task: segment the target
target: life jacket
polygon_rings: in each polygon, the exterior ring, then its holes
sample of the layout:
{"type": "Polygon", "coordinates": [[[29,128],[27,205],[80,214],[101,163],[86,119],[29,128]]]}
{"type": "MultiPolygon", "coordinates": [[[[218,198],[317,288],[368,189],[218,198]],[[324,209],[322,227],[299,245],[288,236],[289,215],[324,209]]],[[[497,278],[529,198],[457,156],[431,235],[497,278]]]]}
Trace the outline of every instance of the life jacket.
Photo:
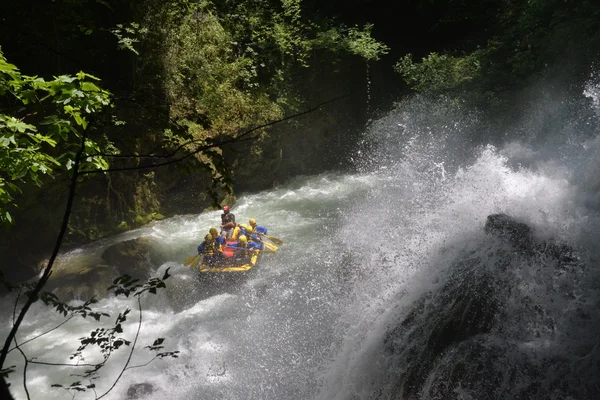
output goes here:
{"type": "Polygon", "coordinates": [[[231,222],[235,223],[235,217],[233,213],[229,212],[230,213],[225,213],[221,214],[222,225],[231,222]]]}
{"type": "Polygon", "coordinates": [[[219,250],[224,246],[226,245],[226,240],[222,235],[218,235],[217,237],[213,239],[215,242],[219,250]]]}
{"type": "Polygon", "coordinates": [[[212,240],[208,242],[204,241],[198,246],[198,253],[208,255],[217,253],[220,247],[220,245],[216,245],[215,241],[213,240],[212,240]]]}
{"type": "Polygon", "coordinates": [[[260,250],[260,244],[252,242],[253,241],[249,241],[248,240],[246,248],[241,246],[241,242],[237,241],[233,242],[231,242],[228,244],[230,248],[234,248],[236,251],[234,255],[240,257],[240,256],[244,257],[249,256],[256,250],[260,250]]]}
{"type": "Polygon", "coordinates": [[[239,223],[240,233],[246,235],[249,240],[260,241],[260,237],[256,235],[256,232],[252,226],[247,224],[240,224],[239,223]]]}
{"type": "Polygon", "coordinates": [[[246,233],[238,226],[236,226],[233,231],[231,235],[231,237],[232,239],[237,241],[240,235],[246,233]]]}

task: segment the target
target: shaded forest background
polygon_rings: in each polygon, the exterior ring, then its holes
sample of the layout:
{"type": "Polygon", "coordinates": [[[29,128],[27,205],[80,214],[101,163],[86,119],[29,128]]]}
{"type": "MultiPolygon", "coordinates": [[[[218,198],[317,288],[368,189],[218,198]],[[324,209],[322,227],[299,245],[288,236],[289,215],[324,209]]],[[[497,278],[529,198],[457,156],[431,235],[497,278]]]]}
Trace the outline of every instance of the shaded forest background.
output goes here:
{"type": "MultiPolygon", "coordinates": [[[[164,167],[95,174],[80,184],[67,237],[68,244],[76,245],[178,213],[196,213],[222,202],[234,203],[236,194],[272,187],[294,176],[352,167],[348,159],[368,120],[392,106],[394,101],[414,90],[431,95],[449,95],[496,114],[519,113],[523,108],[513,108],[527,86],[542,78],[573,91],[591,74],[600,48],[600,8],[594,1],[550,0],[446,0],[381,2],[364,0],[333,1],[299,0],[211,1],[25,0],[0,4],[0,46],[3,56],[25,75],[51,78],[82,71],[100,79],[98,85],[111,93],[112,107],[96,116],[87,130],[113,169],[149,166],[177,150],[191,155],[197,143],[216,147],[164,167]],[[297,118],[262,128],[240,139],[240,133],[312,108],[316,109],[297,118]]],[[[11,213],[10,229],[2,235],[3,271],[11,281],[29,277],[52,246],[64,208],[69,176],[67,162],[36,182],[0,170],[3,184],[14,183],[19,188],[3,209],[11,213]]],[[[48,108],[16,101],[9,91],[0,93],[1,113],[36,125],[48,108]]],[[[53,157],[71,151],[69,141],[48,151],[53,157]]],[[[2,155],[5,165],[10,165],[10,152],[2,155]]],[[[12,133],[3,125],[2,136],[12,133]]]]}

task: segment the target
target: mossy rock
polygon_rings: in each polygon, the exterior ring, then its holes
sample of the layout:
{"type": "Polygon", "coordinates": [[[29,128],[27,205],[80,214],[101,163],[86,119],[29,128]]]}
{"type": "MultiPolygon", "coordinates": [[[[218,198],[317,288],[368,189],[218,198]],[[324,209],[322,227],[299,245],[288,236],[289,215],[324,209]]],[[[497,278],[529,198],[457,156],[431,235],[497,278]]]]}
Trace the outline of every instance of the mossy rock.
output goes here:
{"type": "Polygon", "coordinates": [[[126,221],[122,221],[117,225],[116,229],[119,231],[125,231],[129,229],[131,229],[126,221]]]}
{"type": "Polygon", "coordinates": [[[149,278],[153,270],[165,262],[164,257],[156,251],[153,243],[153,239],[146,237],[141,237],[136,239],[120,242],[109,247],[102,253],[102,259],[111,265],[115,266],[118,270],[120,275],[126,274],[133,277],[141,280],[145,280],[149,278]]]}
{"type": "Polygon", "coordinates": [[[235,195],[233,194],[226,194],[223,199],[220,203],[221,208],[226,205],[232,206],[236,203],[237,199],[235,195]]]}
{"type": "Polygon", "coordinates": [[[45,289],[57,295],[61,301],[66,302],[76,299],[85,301],[94,297],[99,298],[103,298],[109,293],[107,289],[119,275],[118,270],[114,267],[104,264],[80,264],[63,267],[59,266],[53,273],[45,289]]]}
{"type": "Polygon", "coordinates": [[[157,212],[150,214],[150,216],[152,219],[153,220],[162,220],[166,218],[165,216],[157,212]]]}

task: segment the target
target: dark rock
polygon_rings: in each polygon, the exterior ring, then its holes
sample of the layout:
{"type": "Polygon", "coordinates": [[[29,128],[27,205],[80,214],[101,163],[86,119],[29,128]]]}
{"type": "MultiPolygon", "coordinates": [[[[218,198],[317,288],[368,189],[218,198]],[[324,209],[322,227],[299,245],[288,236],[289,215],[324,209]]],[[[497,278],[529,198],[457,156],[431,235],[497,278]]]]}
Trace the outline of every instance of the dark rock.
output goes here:
{"type": "Polygon", "coordinates": [[[511,217],[505,214],[493,214],[488,216],[484,229],[486,233],[501,237],[509,241],[509,243],[518,249],[523,250],[530,250],[533,243],[533,234],[531,228],[525,224],[517,221],[511,217]]]}
{"type": "MultiPolygon", "coordinates": [[[[398,322],[391,326],[384,340],[387,356],[395,360],[401,372],[396,376],[394,385],[382,391],[378,398],[411,399],[423,398],[458,399],[461,392],[470,393],[473,398],[514,398],[510,396],[499,396],[498,387],[509,381],[522,389],[523,398],[546,398],[547,393],[535,385],[521,381],[519,371],[526,371],[528,377],[544,376],[544,368],[539,358],[529,356],[527,352],[518,353],[514,360],[505,357],[505,347],[520,342],[526,343],[543,335],[551,341],[557,323],[550,309],[540,302],[549,293],[556,297],[556,287],[560,281],[563,301],[573,297],[569,285],[584,267],[572,247],[565,243],[538,239],[529,226],[504,214],[489,215],[484,228],[486,234],[498,237],[508,245],[498,246],[496,241],[483,240],[478,251],[468,250],[450,262],[441,277],[443,283],[436,289],[421,296],[398,322]],[[541,292],[525,296],[518,289],[523,283],[523,275],[534,274],[539,280],[550,277],[549,286],[534,285],[541,292]]],[[[565,369],[570,367],[557,356],[553,362],[565,369]]],[[[577,315],[585,324],[589,319],[589,313],[582,312],[577,315]]]]}
{"type": "Polygon", "coordinates": [[[61,301],[68,301],[77,299],[85,301],[93,297],[101,298],[107,295],[107,288],[112,285],[114,279],[119,276],[118,270],[114,267],[103,264],[98,264],[92,265],[85,264],[81,265],[72,265],[65,268],[58,266],[52,274],[45,290],[49,291],[58,296],[61,301]]]}
{"type": "Polygon", "coordinates": [[[542,259],[547,262],[550,261],[558,268],[563,269],[574,265],[579,262],[579,258],[575,253],[572,247],[565,243],[541,240],[535,238],[533,231],[529,226],[524,223],[516,221],[515,219],[505,214],[493,214],[488,216],[484,229],[487,234],[495,235],[507,240],[513,247],[538,261],[542,259]]]}
{"type": "Polygon", "coordinates": [[[154,386],[149,383],[145,382],[131,385],[127,391],[127,400],[131,400],[142,399],[147,396],[154,392],[154,386]]]}
{"type": "Polygon", "coordinates": [[[152,256],[154,247],[150,238],[142,237],[136,239],[120,242],[109,247],[102,253],[102,259],[111,265],[116,267],[120,275],[127,275],[141,280],[145,280],[149,278],[153,270],[156,265],[153,265],[152,256]]]}
{"type": "Polygon", "coordinates": [[[493,276],[485,273],[472,272],[473,265],[469,263],[456,264],[455,273],[436,296],[429,293],[416,303],[414,308],[396,328],[389,332],[386,342],[388,350],[392,352],[401,352],[406,343],[396,343],[394,337],[403,337],[403,333],[414,329],[414,325],[422,327],[413,331],[409,336],[408,341],[422,343],[406,352],[410,365],[394,390],[402,398],[417,398],[436,363],[445,353],[465,342],[470,342],[473,338],[491,331],[499,313],[499,306],[497,289],[498,285],[493,276]],[[423,315],[435,315],[435,320],[423,321],[423,315]]]}

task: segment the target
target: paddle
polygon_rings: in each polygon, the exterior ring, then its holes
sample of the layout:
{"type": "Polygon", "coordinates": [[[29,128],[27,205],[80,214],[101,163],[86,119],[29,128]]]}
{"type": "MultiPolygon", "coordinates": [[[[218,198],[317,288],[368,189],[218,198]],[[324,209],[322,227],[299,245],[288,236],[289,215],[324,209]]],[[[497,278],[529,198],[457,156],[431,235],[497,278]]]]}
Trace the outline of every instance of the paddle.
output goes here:
{"type": "Polygon", "coordinates": [[[196,268],[203,258],[201,254],[197,254],[186,258],[183,262],[184,266],[189,266],[191,269],[196,268]]]}
{"type": "Polygon", "coordinates": [[[283,245],[283,240],[264,234],[262,235],[274,243],[279,246],[283,245]]]}
{"type": "Polygon", "coordinates": [[[278,250],[278,246],[275,245],[267,242],[265,241],[261,241],[261,242],[264,246],[265,247],[270,250],[270,251],[275,252],[278,250]]]}
{"type": "Polygon", "coordinates": [[[277,251],[277,247],[276,247],[272,245],[275,248],[273,249],[263,250],[257,249],[251,248],[253,249],[248,248],[233,246],[225,246],[228,248],[244,250],[252,251],[256,251],[269,253],[273,253],[277,251]]]}
{"type": "Polygon", "coordinates": [[[187,266],[191,265],[195,260],[198,257],[200,257],[200,254],[195,254],[185,259],[183,262],[184,265],[187,266]]]}
{"type": "Polygon", "coordinates": [[[192,269],[198,268],[198,266],[203,259],[203,257],[199,257],[197,258],[188,266],[192,269]]]}

